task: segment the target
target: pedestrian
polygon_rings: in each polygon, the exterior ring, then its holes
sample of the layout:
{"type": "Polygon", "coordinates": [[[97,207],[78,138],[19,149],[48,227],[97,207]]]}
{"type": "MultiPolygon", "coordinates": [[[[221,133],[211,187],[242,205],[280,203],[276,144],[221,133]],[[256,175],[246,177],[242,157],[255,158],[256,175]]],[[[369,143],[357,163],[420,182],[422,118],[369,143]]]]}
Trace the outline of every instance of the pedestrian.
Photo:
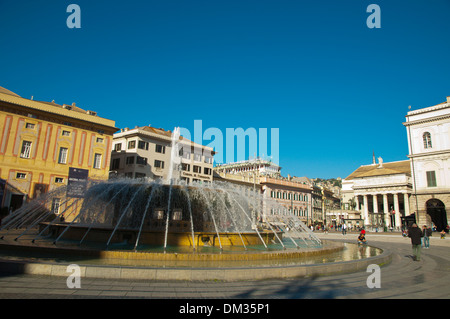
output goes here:
{"type": "Polygon", "coordinates": [[[418,228],[417,224],[413,223],[411,228],[409,229],[408,233],[408,237],[412,238],[411,239],[412,248],[413,252],[413,260],[418,261],[420,261],[421,249],[421,239],[423,235],[422,231],[418,228]]]}
{"type": "Polygon", "coordinates": [[[342,225],[342,235],[345,235],[347,231],[347,227],[345,223],[342,225]]]}
{"type": "Polygon", "coordinates": [[[361,233],[360,234],[358,237],[358,244],[367,244],[366,237],[365,239],[365,234],[361,233]]]}
{"type": "Polygon", "coordinates": [[[427,227],[425,224],[423,227],[422,233],[423,231],[423,245],[425,249],[429,249],[429,237],[433,236],[432,235],[432,233],[431,228],[427,228],[427,227]]]}
{"type": "Polygon", "coordinates": [[[365,229],[363,226],[361,229],[360,235],[361,234],[365,235],[366,233],[365,229]]]}

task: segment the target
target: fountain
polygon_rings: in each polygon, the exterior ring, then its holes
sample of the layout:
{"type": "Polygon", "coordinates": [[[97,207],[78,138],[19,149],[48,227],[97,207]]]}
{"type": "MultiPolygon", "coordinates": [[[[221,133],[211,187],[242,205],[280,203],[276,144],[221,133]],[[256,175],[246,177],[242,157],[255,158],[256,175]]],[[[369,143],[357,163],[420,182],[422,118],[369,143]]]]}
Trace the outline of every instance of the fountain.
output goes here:
{"type": "Polygon", "coordinates": [[[180,160],[178,147],[179,129],[175,129],[172,135],[172,149],[169,175],[166,181],[152,181],[144,179],[116,179],[105,181],[90,181],[82,199],[70,197],[66,187],[60,187],[28,203],[4,219],[0,232],[2,241],[0,249],[31,251],[40,256],[44,253],[83,256],[92,256],[104,260],[140,260],[144,266],[158,266],[162,260],[164,266],[196,265],[195,262],[206,262],[208,267],[219,267],[219,263],[225,261],[244,261],[249,265],[258,260],[298,259],[307,256],[324,254],[343,250],[343,245],[325,244],[300,220],[288,212],[276,202],[252,191],[230,183],[219,182],[187,184],[179,179],[180,160]],[[55,215],[55,198],[61,210],[55,215]]]}
{"type": "Polygon", "coordinates": [[[160,247],[165,252],[170,248],[182,246],[190,248],[193,253],[203,247],[214,247],[221,251],[228,250],[248,251],[250,247],[261,245],[267,251],[279,246],[286,250],[286,237],[296,248],[319,247],[321,242],[300,220],[288,214],[275,202],[263,200],[262,196],[257,196],[228,183],[194,183],[190,185],[174,182],[167,184],[154,181],[124,179],[104,182],[92,182],[83,199],[68,198],[62,187],[44,197],[31,202],[6,219],[2,228],[3,238],[12,230],[23,229],[14,239],[18,240],[38,227],[38,232],[32,240],[33,244],[40,239],[52,238],[52,242],[56,245],[62,241],[73,241],[80,245],[102,247],[106,250],[115,249],[121,244],[124,249],[139,251],[160,247]],[[56,216],[49,207],[56,195],[63,210],[56,216]]]}

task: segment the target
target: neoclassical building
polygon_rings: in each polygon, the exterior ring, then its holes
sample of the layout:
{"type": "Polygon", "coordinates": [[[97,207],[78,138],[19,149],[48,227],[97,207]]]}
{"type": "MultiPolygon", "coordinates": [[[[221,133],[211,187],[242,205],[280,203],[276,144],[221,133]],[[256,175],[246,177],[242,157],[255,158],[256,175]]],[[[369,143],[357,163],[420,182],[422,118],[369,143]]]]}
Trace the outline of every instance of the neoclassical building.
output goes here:
{"type": "Polygon", "coordinates": [[[413,178],[413,197],[411,201],[411,210],[417,211],[416,221],[421,225],[433,225],[439,230],[446,228],[448,224],[448,218],[450,203],[450,97],[447,97],[447,101],[436,105],[407,112],[406,120],[403,124],[406,128],[408,140],[409,154],[411,170],[413,178]]]}
{"type": "Polygon", "coordinates": [[[356,211],[360,211],[366,227],[377,228],[381,230],[390,228],[399,229],[404,225],[411,214],[410,207],[410,199],[412,192],[412,182],[410,164],[409,160],[385,163],[379,157],[379,162],[361,166],[342,181],[342,189],[344,201],[351,202],[356,211]]]}

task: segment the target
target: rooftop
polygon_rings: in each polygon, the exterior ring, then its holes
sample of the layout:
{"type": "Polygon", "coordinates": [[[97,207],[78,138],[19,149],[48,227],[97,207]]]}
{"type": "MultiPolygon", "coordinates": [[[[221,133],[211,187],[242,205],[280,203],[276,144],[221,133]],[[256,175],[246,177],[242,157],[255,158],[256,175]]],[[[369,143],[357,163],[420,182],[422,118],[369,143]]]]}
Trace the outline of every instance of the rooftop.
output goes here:
{"type": "Polygon", "coordinates": [[[106,126],[115,129],[115,121],[97,116],[97,112],[82,109],[78,107],[73,102],[70,106],[65,104],[61,105],[54,102],[56,101],[49,102],[23,98],[17,94],[5,88],[0,86],[0,100],[7,103],[21,106],[33,110],[42,111],[67,117],[90,122],[106,126]]]}
{"type": "Polygon", "coordinates": [[[361,166],[348,176],[345,180],[351,180],[356,178],[360,178],[367,177],[388,175],[401,174],[405,174],[411,176],[410,160],[407,160],[402,161],[382,163],[382,165],[378,164],[365,165],[361,166]]]}
{"type": "MultiPolygon", "coordinates": [[[[149,125],[147,126],[140,126],[142,127],[136,126],[135,128],[131,129],[128,128],[120,129],[120,132],[115,133],[113,137],[115,139],[124,138],[122,137],[133,135],[145,135],[165,140],[170,141],[172,137],[172,131],[168,130],[167,131],[162,128],[156,128],[149,125]]],[[[189,144],[193,147],[208,149],[212,150],[212,148],[207,146],[201,145],[190,140],[182,136],[179,137],[181,143],[185,143],[189,144]]],[[[212,155],[216,154],[215,150],[210,152],[212,155]]]]}

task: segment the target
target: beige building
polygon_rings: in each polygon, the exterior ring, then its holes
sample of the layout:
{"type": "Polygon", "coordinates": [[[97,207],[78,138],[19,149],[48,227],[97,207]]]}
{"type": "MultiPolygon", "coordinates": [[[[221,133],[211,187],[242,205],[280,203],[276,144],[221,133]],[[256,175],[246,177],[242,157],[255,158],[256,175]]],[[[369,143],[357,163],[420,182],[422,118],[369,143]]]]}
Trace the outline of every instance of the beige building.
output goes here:
{"type": "MultiPolygon", "coordinates": [[[[169,176],[172,148],[172,132],[160,128],[156,128],[149,126],[144,126],[131,129],[125,128],[114,134],[112,154],[111,157],[111,168],[110,177],[147,178],[154,180],[159,179],[166,180],[169,176]]],[[[180,136],[179,141],[180,150],[179,154],[181,161],[178,168],[180,179],[188,182],[199,181],[211,182],[213,178],[213,159],[214,153],[212,148],[197,144],[180,136]]]]}
{"type": "MultiPolygon", "coordinates": [[[[293,181],[291,177],[283,178],[280,173],[281,167],[268,160],[259,158],[221,165],[214,168],[215,173],[223,179],[228,180],[240,180],[249,184],[253,183],[256,191],[260,190],[264,199],[276,201],[286,213],[291,213],[296,216],[304,222],[309,224],[312,220],[312,211],[311,207],[312,199],[312,187],[306,183],[293,181]]],[[[272,213],[265,211],[266,215],[272,213]]]]}
{"type": "Polygon", "coordinates": [[[403,124],[406,128],[407,132],[410,163],[411,171],[413,175],[413,193],[411,203],[411,210],[416,213],[416,222],[422,225],[436,226],[438,230],[445,229],[448,224],[450,209],[450,99],[448,96],[446,101],[437,105],[410,111],[406,114],[406,120],[403,124]]]}
{"type": "Polygon", "coordinates": [[[278,178],[281,177],[281,167],[270,160],[265,159],[258,157],[253,159],[231,163],[217,165],[214,169],[218,174],[225,175],[236,175],[248,177],[252,178],[255,176],[265,176],[278,178]]]}

